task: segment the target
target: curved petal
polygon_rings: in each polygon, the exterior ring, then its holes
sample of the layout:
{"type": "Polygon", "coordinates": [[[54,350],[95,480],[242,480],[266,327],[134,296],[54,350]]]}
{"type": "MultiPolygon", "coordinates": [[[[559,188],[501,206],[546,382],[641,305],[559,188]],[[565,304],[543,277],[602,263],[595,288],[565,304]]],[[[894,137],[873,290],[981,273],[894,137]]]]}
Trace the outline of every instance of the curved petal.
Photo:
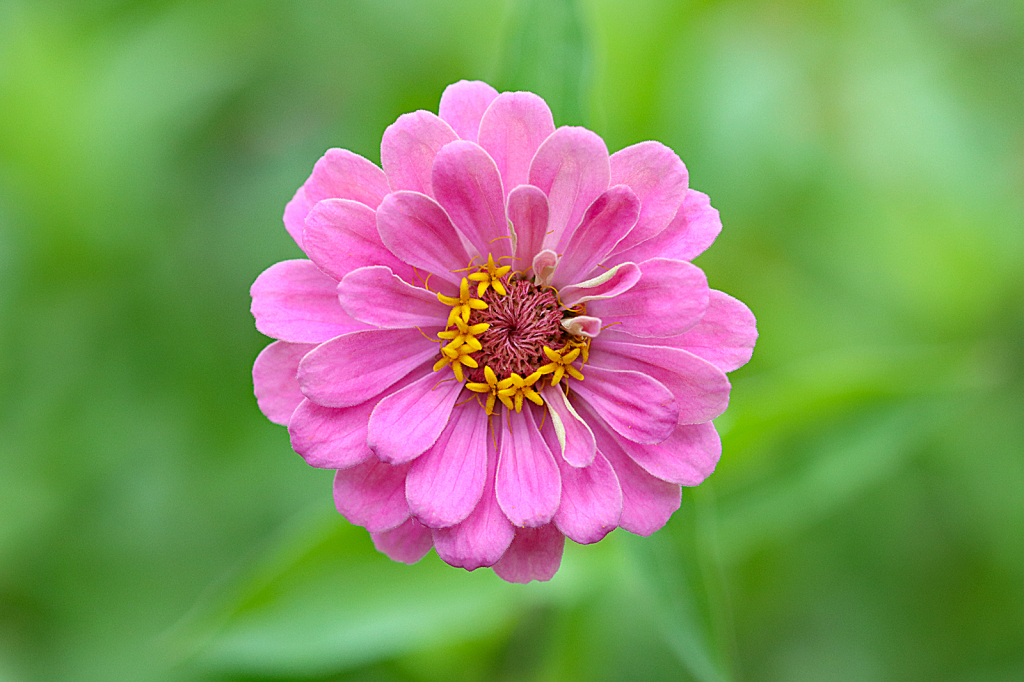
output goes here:
{"type": "Polygon", "coordinates": [[[681,334],[698,323],[707,308],[709,293],[706,277],[700,268],[684,261],[677,261],[657,258],[640,263],[641,276],[638,282],[628,291],[614,298],[592,302],[588,306],[588,313],[601,318],[605,325],[616,324],[616,329],[640,337],[666,337],[681,334]]]}
{"type": "Polygon", "coordinates": [[[432,175],[432,181],[437,202],[443,207],[456,227],[477,250],[479,254],[485,256],[489,253],[499,256],[512,255],[512,245],[505,208],[501,178],[493,160],[481,147],[472,142],[460,140],[444,146],[435,157],[432,175]]]}
{"type": "Polygon", "coordinates": [[[364,527],[371,532],[380,532],[397,527],[409,518],[409,510],[404,495],[404,484],[409,465],[392,466],[372,459],[348,468],[339,470],[335,475],[333,489],[336,508],[350,523],[364,527]]]}
{"type": "Polygon", "coordinates": [[[439,117],[448,124],[461,139],[477,142],[482,115],[498,94],[493,87],[481,81],[461,80],[446,87],[441,97],[439,107],[439,117]]]}
{"type": "Polygon", "coordinates": [[[616,371],[591,365],[584,367],[585,377],[584,381],[570,380],[570,387],[622,436],[639,443],[655,443],[665,440],[674,430],[678,417],[677,403],[671,392],[662,384],[648,375],[633,371],[616,371]]]}
{"type": "Polygon", "coordinates": [[[571,318],[563,318],[561,325],[564,330],[575,336],[584,336],[592,338],[598,336],[601,330],[602,322],[599,318],[589,316],[582,315],[571,318]]]}
{"type": "Polygon", "coordinates": [[[544,581],[550,580],[559,568],[564,547],[564,536],[552,523],[536,528],[517,528],[515,537],[506,552],[492,568],[504,581],[525,584],[533,580],[544,581]]]}
{"type": "Polygon", "coordinates": [[[354,201],[339,199],[327,199],[316,204],[306,217],[303,238],[304,247],[311,260],[324,272],[339,281],[351,271],[361,267],[380,265],[387,266],[406,281],[415,281],[414,271],[384,246],[377,229],[376,211],[354,201]]]}
{"type": "Polygon", "coordinates": [[[423,288],[409,285],[384,266],[363,267],[346,275],[337,288],[340,303],[347,313],[355,319],[385,329],[408,328],[444,328],[450,308],[441,303],[435,294],[423,288]]]}
{"type": "Polygon", "coordinates": [[[418,330],[368,330],[343,335],[322,344],[307,354],[299,366],[298,380],[303,393],[312,401],[325,407],[346,407],[359,404],[380,393],[438,354],[438,346],[424,338],[418,330]]]}
{"type": "Polygon", "coordinates": [[[534,258],[542,249],[544,237],[548,227],[548,205],[546,195],[539,189],[530,185],[521,185],[516,187],[509,193],[507,201],[507,213],[512,226],[515,239],[515,249],[514,270],[525,270],[531,266],[534,258]]]}
{"type": "Polygon", "coordinates": [[[669,225],[683,201],[688,185],[688,173],[686,167],[673,150],[659,142],[645,141],[623,149],[610,156],[611,184],[627,184],[637,195],[643,205],[636,226],[617,246],[615,251],[623,251],[660,233],[669,225]]]}
{"type": "Polygon", "coordinates": [[[579,224],[586,210],[595,199],[609,187],[610,171],[607,148],[603,140],[596,134],[584,128],[576,127],[560,127],[540,145],[531,163],[529,177],[529,184],[536,186],[547,194],[550,211],[549,233],[544,245],[561,253],[579,224]]]}
{"type": "MultiPolygon", "coordinates": [[[[647,536],[662,528],[671,516],[681,505],[681,486],[667,482],[650,475],[637,464],[621,449],[619,442],[599,419],[594,419],[595,415],[589,413],[585,416],[593,426],[599,452],[606,457],[614,470],[622,493],[622,510],[619,520],[619,526],[632,533],[647,536]]],[[[587,411],[584,406],[580,411],[587,411]]]]}
{"type": "Polygon", "coordinates": [[[700,322],[684,334],[667,339],[669,345],[686,350],[710,362],[723,371],[730,372],[744,365],[750,360],[758,335],[755,317],[748,307],[740,301],[720,291],[711,290],[708,307],[700,322]]]}
{"type": "Polygon", "coordinates": [[[672,394],[678,407],[678,422],[684,424],[696,424],[708,421],[720,415],[727,408],[731,386],[724,372],[710,363],[684,350],[674,348],[613,341],[610,335],[603,334],[592,342],[587,373],[592,374],[594,366],[613,370],[638,372],[650,376],[655,376],[672,394]]]}
{"type": "Polygon", "coordinates": [[[458,135],[439,117],[429,112],[422,110],[401,115],[383,134],[381,145],[381,159],[383,168],[392,191],[409,190],[422,193],[432,197],[431,172],[435,155],[444,145],[458,139],[458,135]]]}
{"type": "Polygon", "coordinates": [[[478,142],[495,161],[503,180],[506,193],[512,188],[528,182],[531,161],[540,146],[555,130],[552,113],[542,98],[530,92],[505,92],[495,98],[481,119],[478,142]]]}
{"type": "Polygon", "coordinates": [[[411,461],[433,445],[447,424],[449,416],[463,386],[456,381],[443,381],[437,373],[431,373],[384,398],[374,409],[369,418],[367,443],[381,461],[397,464],[411,461]]]}
{"type": "Polygon", "coordinates": [[[479,503],[465,520],[454,526],[433,530],[435,548],[439,557],[448,564],[470,570],[492,565],[500,559],[511,543],[516,530],[501,509],[496,499],[494,483],[497,466],[498,455],[492,448],[488,448],[487,467],[484,490],[479,503]]]}
{"type": "Polygon", "coordinates": [[[503,434],[495,483],[495,491],[498,502],[508,519],[516,526],[536,527],[548,523],[558,508],[560,493],[560,475],[554,458],[540,434],[531,409],[527,406],[522,412],[508,415],[508,433],[503,434]]]}
{"type": "Polygon", "coordinates": [[[312,206],[307,200],[304,187],[300,187],[292,198],[286,205],[283,217],[283,221],[287,231],[301,249],[305,250],[303,244],[303,232],[305,225],[305,220],[312,206]]]}
{"type": "Polygon", "coordinates": [[[613,251],[617,243],[633,229],[641,208],[639,200],[630,188],[624,185],[616,185],[600,195],[587,210],[581,223],[566,246],[552,279],[553,285],[559,288],[578,281],[589,273],[613,251]]]}
{"type": "Polygon", "coordinates": [[[611,298],[618,296],[630,290],[641,279],[641,270],[635,263],[622,263],[589,280],[573,285],[562,288],[559,292],[559,299],[564,306],[571,307],[581,303],[611,298]]]}
{"type": "Polygon", "coordinates": [[[722,226],[718,210],[711,207],[708,196],[698,191],[689,189],[675,216],[666,229],[655,236],[630,248],[610,256],[606,264],[631,261],[640,262],[657,257],[690,261],[709,247],[721,231],[722,226]]]}
{"type": "Polygon", "coordinates": [[[461,282],[462,273],[457,271],[466,267],[470,258],[447,214],[442,207],[426,195],[414,192],[395,192],[386,197],[377,211],[377,228],[384,245],[401,260],[410,265],[427,271],[456,286],[461,282]]]}
{"type": "Polygon", "coordinates": [[[370,161],[359,155],[344,149],[331,148],[316,163],[310,177],[304,185],[306,198],[310,206],[314,206],[320,201],[333,198],[351,200],[364,204],[374,210],[390,190],[387,178],[382,170],[370,161]]]}
{"type": "Polygon", "coordinates": [[[433,544],[431,531],[414,518],[409,518],[404,523],[390,530],[371,533],[371,537],[376,549],[395,561],[411,565],[416,563],[428,553],[433,544]]]}
{"type": "Polygon", "coordinates": [[[466,519],[479,502],[484,490],[487,472],[488,418],[486,412],[474,403],[454,409],[447,426],[435,444],[415,461],[406,480],[406,496],[412,513],[426,525],[435,528],[451,526],[466,519]]]}
{"type": "Polygon", "coordinates": [[[548,444],[552,452],[556,454],[555,459],[562,459],[573,467],[586,467],[593,461],[596,451],[594,437],[589,427],[576,412],[560,388],[547,385],[540,391],[551,418],[550,428],[556,439],[557,449],[549,440],[548,444]]]}
{"type": "Polygon", "coordinates": [[[533,260],[531,267],[534,273],[536,283],[540,286],[550,286],[550,280],[558,261],[557,254],[553,251],[549,249],[544,249],[537,253],[533,260]]]}
{"type": "Polygon", "coordinates": [[[354,320],[345,313],[338,301],[336,292],[337,282],[319,270],[313,262],[306,260],[289,260],[276,263],[260,274],[250,289],[252,300],[251,309],[257,330],[266,335],[286,342],[319,344],[339,335],[368,328],[366,324],[354,320]]]}
{"type": "Polygon", "coordinates": [[[618,439],[617,443],[628,456],[650,474],[666,482],[688,486],[696,486],[705,480],[713,471],[721,455],[721,441],[713,423],[709,421],[699,424],[688,425],[680,424],[669,438],[657,444],[649,445],[640,445],[624,439],[618,439]]]}
{"type": "Polygon", "coordinates": [[[592,464],[586,467],[576,468],[564,462],[558,462],[562,478],[562,494],[560,506],[552,521],[560,531],[578,544],[589,544],[600,541],[612,530],[617,527],[622,510],[623,496],[616,474],[606,458],[598,452],[592,464]]]}
{"type": "Polygon", "coordinates": [[[295,409],[305,397],[301,392],[296,376],[299,363],[306,354],[316,346],[309,344],[296,344],[276,341],[264,348],[254,362],[253,371],[254,392],[259,408],[268,419],[276,424],[287,425],[295,409]]]}

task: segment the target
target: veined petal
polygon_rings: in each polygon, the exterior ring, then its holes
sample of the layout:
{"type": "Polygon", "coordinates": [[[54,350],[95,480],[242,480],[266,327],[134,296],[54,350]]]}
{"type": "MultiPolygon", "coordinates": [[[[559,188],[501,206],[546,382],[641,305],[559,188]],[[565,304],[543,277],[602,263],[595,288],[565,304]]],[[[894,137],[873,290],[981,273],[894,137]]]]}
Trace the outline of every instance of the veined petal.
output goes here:
{"type": "Polygon", "coordinates": [[[625,453],[646,471],[652,475],[667,482],[687,486],[696,486],[705,480],[713,471],[721,455],[721,441],[713,423],[709,421],[699,424],[688,425],[680,424],[669,438],[657,444],[641,445],[612,435],[625,453]]]}
{"type": "MultiPolygon", "coordinates": [[[[497,468],[498,455],[493,448],[487,447],[487,471],[484,490],[479,503],[465,520],[454,526],[433,530],[434,545],[439,557],[450,565],[471,570],[486,566],[491,566],[500,559],[510,545],[515,534],[515,528],[502,511],[496,499],[494,482],[497,468]]],[[[493,437],[501,438],[500,427],[493,437]]]]}
{"type": "Polygon", "coordinates": [[[351,200],[364,204],[371,209],[375,209],[390,189],[385,173],[369,160],[348,150],[334,148],[327,151],[315,165],[312,174],[304,185],[306,198],[310,206],[314,206],[320,201],[333,198],[351,200]]]}
{"type": "Polygon", "coordinates": [[[346,275],[336,289],[342,306],[350,316],[363,322],[387,329],[420,327],[429,334],[439,328],[443,328],[450,309],[439,301],[435,293],[406,283],[385,266],[363,267],[346,275]]]}
{"type": "Polygon", "coordinates": [[[544,581],[550,580],[559,568],[564,546],[564,536],[552,523],[536,528],[517,528],[515,537],[508,549],[498,562],[493,566],[495,573],[508,582],[525,584],[533,580],[544,581]]]}
{"type": "Polygon", "coordinates": [[[557,510],[560,494],[560,475],[554,458],[540,434],[531,409],[528,405],[521,413],[506,414],[509,433],[503,434],[495,484],[495,491],[499,505],[513,525],[536,527],[547,523],[557,510]]]}
{"type": "Polygon", "coordinates": [[[664,257],[669,259],[690,261],[709,247],[721,231],[722,226],[718,210],[713,208],[707,195],[695,190],[689,189],[675,216],[666,229],[652,238],[610,256],[606,263],[610,264],[629,261],[640,262],[657,257],[664,257]]]}
{"type": "Polygon", "coordinates": [[[617,185],[602,193],[588,208],[580,225],[574,232],[565,249],[552,279],[553,285],[560,288],[578,281],[588,274],[614,250],[616,244],[633,229],[640,211],[640,201],[628,186],[617,185]]]}
{"type": "Polygon", "coordinates": [[[573,467],[586,467],[593,461],[596,451],[594,437],[589,427],[576,412],[560,387],[545,386],[540,392],[551,417],[551,429],[556,438],[557,449],[549,442],[549,446],[558,459],[558,455],[573,467]]]}
{"type": "Polygon", "coordinates": [[[428,526],[435,528],[450,526],[464,521],[479,503],[484,490],[487,471],[488,417],[474,402],[466,406],[454,408],[447,426],[433,446],[415,460],[406,481],[406,496],[413,514],[428,526]]]}
{"type": "Polygon", "coordinates": [[[461,80],[446,87],[441,97],[439,107],[439,117],[448,124],[461,139],[477,142],[481,119],[487,108],[498,94],[493,87],[481,81],[461,80]]]}
{"type": "Polygon", "coordinates": [[[463,274],[457,271],[465,268],[469,260],[469,256],[456,230],[444,209],[431,198],[421,193],[400,191],[387,196],[377,211],[377,228],[384,245],[401,260],[410,265],[424,270],[458,287],[463,274]]]}
{"type": "Polygon", "coordinates": [[[438,346],[425,338],[416,330],[397,330],[368,330],[343,335],[322,344],[307,354],[299,366],[298,380],[304,394],[315,403],[328,407],[345,407],[361,403],[377,395],[421,365],[435,358],[438,346]]]}
{"type": "Polygon", "coordinates": [[[659,381],[672,392],[678,407],[678,421],[683,424],[696,424],[708,421],[720,415],[727,407],[731,386],[724,372],[709,362],[681,349],[612,341],[610,336],[603,335],[592,342],[587,374],[588,378],[596,366],[614,370],[639,372],[649,376],[657,376],[659,381]]]}
{"type": "Polygon", "coordinates": [[[645,141],[623,149],[610,156],[611,184],[627,184],[636,194],[642,204],[638,221],[630,233],[616,246],[615,251],[623,251],[660,233],[669,225],[683,201],[688,185],[688,171],[675,152],[663,144],[655,141],[645,141]]]}
{"type": "Polygon", "coordinates": [[[597,453],[592,463],[586,467],[576,468],[563,461],[558,462],[562,479],[562,493],[559,508],[552,521],[560,531],[578,544],[590,544],[601,540],[612,530],[617,527],[622,510],[623,498],[617,477],[609,462],[601,453],[597,453]]]}
{"type": "Polygon", "coordinates": [[[378,532],[395,528],[409,518],[409,511],[404,494],[404,483],[410,465],[391,466],[372,458],[362,463],[337,471],[334,480],[334,497],[337,510],[352,524],[362,526],[371,532],[378,532]]]}
{"type": "Polygon", "coordinates": [[[305,398],[300,389],[296,376],[299,363],[304,356],[316,346],[312,344],[297,344],[277,341],[270,344],[259,354],[254,363],[253,370],[254,391],[259,408],[270,421],[283,425],[287,425],[295,409],[305,398]]]}
{"type": "Polygon", "coordinates": [[[605,325],[616,324],[616,329],[639,337],[666,337],[681,334],[698,323],[707,308],[709,292],[706,277],[701,269],[687,262],[656,258],[640,264],[641,276],[638,282],[626,292],[616,297],[605,300],[594,301],[588,305],[588,313],[601,318],[605,325]]]}
{"type": "Polygon", "coordinates": [[[678,419],[678,406],[671,392],[661,383],[646,374],[634,371],[618,371],[597,367],[591,364],[586,367],[585,381],[566,378],[570,387],[622,436],[639,443],[655,443],[663,441],[672,434],[678,419]]]}
{"type": "Polygon", "coordinates": [[[460,383],[453,381],[443,381],[440,375],[433,372],[382,399],[370,415],[367,443],[381,461],[399,464],[410,461],[420,455],[434,444],[447,424],[449,416],[462,388],[460,383]]]}
{"type": "Polygon", "coordinates": [[[540,146],[555,130],[552,114],[545,101],[537,95],[527,92],[506,92],[497,96],[491,103],[480,122],[479,143],[495,161],[502,178],[506,194],[514,187],[528,182],[531,161],[540,146]]]}
{"type": "Polygon", "coordinates": [[[492,252],[496,256],[512,255],[512,245],[505,208],[501,178],[493,159],[476,143],[460,140],[448,144],[439,151],[434,161],[432,181],[437,202],[444,208],[453,223],[482,256],[492,252]]]}
{"type": "Polygon", "coordinates": [[[593,427],[599,452],[606,457],[614,470],[622,493],[622,510],[618,524],[627,531],[643,536],[647,536],[662,528],[671,516],[681,505],[681,486],[661,480],[649,474],[626,454],[603,422],[582,406],[581,411],[587,412],[586,417],[593,427]]]}
{"type": "Polygon", "coordinates": [[[341,334],[366,329],[367,325],[353,319],[345,313],[337,299],[336,290],[337,282],[319,270],[313,262],[306,260],[287,260],[272,265],[257,278],[250,290],[252,301],[251,309],[257,330],[266,335],[286,342],[319,344],[341,334]]]}
{"type": "Polygon", "coordinates": [[[607,148],[603,140],[593,132],[580,127],[561,127],[554,131],[539,147],[530,165],[529,183],[543,190],[548,198],[550,212],[549,233],[544,245],[561,253],[592,202],[609,187],[610,171],[607,148]]]}
{"type": "Polygon", "coordinates": [[[747,306],[740,301],[720,291],[711,290],[708,307],[700,322],[682,335],[667,339],[669,345],[686,350],[712,363],[725,372],[730,372],[746,364],[751,358],[758,334],[755,317],[747,306]]]}
{"type": "Polygon", "coordinates": [[[286,205],[283,216],[283,221],[287,231],[301,249],[305,250],[303,244],[303,232],[305,225],[305,220],[312,206],[307,200],[304,187],[300,187],[292,198],[286,205]]]}
{"type": "Polygon", "coordinates": [[[592,279],[562,288],[559,293],[560,300],[563,305],[569,307],[585,302],[595,301],[616,297],[628,291],[637,284],[641,277],[641,269],[634,263],[623,263],[603,272],[592,279]]]}
{"type": "Polygon", "coordinates": [[[516,187],[508,194],[507,211],[515,236],[515,249],[514,270],[525,270],[531,266],[534,258],[542,248],[545,235],[548,228],[548,207],[547,198],[541,190],[530,185],[521,185],[516,187]]]}
{"type": "Polygon", "coordinates": [[[327,274],[339,281],[348,273],[361,267],[380,265],[387,266],[406,281],[415,282],[415,276],[411,267],[396,257],[383,243],[378,232],[375,211],[358,202],[340,199],[328,199],[317,203],[306,216],[303,237],[304,248],[312,261],[327,274]]]}
{"type": "Polygon", "coordinates": [[[459,137],[446,122],[430,112],[421,110],[401,115],[383,134],[381,145],[381,162],[392,191],[409,190],[422,193],[432,197],[431,172],[435,155],[445,145],[459,137]]]}
{"type": "Polygon", "coordinates": [[[416,563],[428,553],[433,544],[431,531],[414,518],[409,518],[404,523],[390,530],[379,532],[371,532],[371,537],[376,549],[393,560],[411,565],[416,563]]]}

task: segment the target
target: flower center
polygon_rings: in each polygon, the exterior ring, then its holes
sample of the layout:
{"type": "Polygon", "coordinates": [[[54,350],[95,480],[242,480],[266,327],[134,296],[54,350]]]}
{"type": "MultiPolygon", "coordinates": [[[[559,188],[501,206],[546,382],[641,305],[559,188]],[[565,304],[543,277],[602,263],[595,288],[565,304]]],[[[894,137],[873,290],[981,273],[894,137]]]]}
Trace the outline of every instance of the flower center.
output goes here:
{"type": "Polygon", "coordinates": [[[554,291],[550,288],[542,288],[516,274],[504,281],[505,296],[490,288],[481,298],[487,305],[486,309],[471,311],[470,324],[488,323],[487,329],[477,337],[482,347],[474,356],[480,366],[468,373],[469,381],[484,382],[483,368],[489,365],[499,377],[507,377],[514,373],[525,377],[547,362],[543,348],[562,348],[571,337],[560,327],[563,314],[554,291]]]}

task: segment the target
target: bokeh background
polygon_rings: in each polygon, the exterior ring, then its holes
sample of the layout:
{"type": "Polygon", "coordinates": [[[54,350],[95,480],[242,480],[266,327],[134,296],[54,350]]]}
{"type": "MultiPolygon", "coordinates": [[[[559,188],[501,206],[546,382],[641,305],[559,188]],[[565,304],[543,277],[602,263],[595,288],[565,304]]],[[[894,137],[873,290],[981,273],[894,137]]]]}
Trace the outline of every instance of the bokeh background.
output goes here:
{"type": "Polygon", "coordinates": [[[1018,0],[689,0],[424,0],[150,0],[0,0],[0,678],[3,682],[388,680],[1013,681],[1024,679],[1024,8],[1018,0]],[[752,363],[733,374],[732,407],[716,421],[725,442],[721,465],[705,485],[685,491],[683,507],[664,530],[645,540],[619,530],[595,547],[567,546],[562,569],[551,583],[513,587],[487,572],[446,568],[432,553],[413,568],[392,563],[333,511],[330,473],[309,468],[290,449],[286,430],[264,420],[251,393],[251,362],[267,342],[252,325],[247,287],[267,265],[300,254],[279,222],[284,205],[326,148],[340,145],[378,162],[381,131],[404,111],[436,108],[444,86],[461,78],[484,78],[500,89],[532,89],[549,98],[557,123],[585,124],[603,135],[612,150],[649,138],[672,145],[723,217],[723,235],[698,261],[713,284],[750,304],[762,333],[752,363]]]}

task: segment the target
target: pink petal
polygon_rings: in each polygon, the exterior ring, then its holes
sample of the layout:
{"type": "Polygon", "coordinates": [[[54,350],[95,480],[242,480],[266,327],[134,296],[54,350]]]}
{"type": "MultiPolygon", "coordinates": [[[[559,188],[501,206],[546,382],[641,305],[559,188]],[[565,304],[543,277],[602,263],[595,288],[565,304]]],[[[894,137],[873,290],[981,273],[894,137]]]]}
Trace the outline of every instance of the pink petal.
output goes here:
{"type": "Polygon", "coordinates": [[[381,159],[391,190],[410,190],[432,196],[431,171],[435,155],[444,145],[459,138],[447,123],[432,113],[421,110],[401,115],[383,134],[381,145],[381,159]]]}
{"type": "Polygon", "coordinates": [[[628,291],[637,284],[641,277],[640,267],[632,263],[622,263],[586,281],[562,288],[559,292],[559,298],[564,306],[571,307],[581,303],[616,297],[628,291]]]}
{"type": "Polygon", "coordinates": [[[684,350],[669,347],[649,346],[636,343],[624,343],[613,340],[621,337],[604,334],[592,343],[587,370],[592,374],[592,367],[601,367],[614,370],[638,372],[650,376],[655,376],[672,394],[678,407],[678,422],[684,424],[695,424],[708,421],[720,415],[727,408],[731,386],[724,372],[710,363],[684,350]]]}
{"type": "Polygon", "coordinates": [[[515,528],[502,511],[495,496],[494,485],[498,456],[493,448],[487,448],[487,471],[484,490],[480,501],[469,516],[462,522],[454,526],[433,530],[435,548],[439,557],[450,565],[470,570],[493,565],[505,553],[515,534],[515,528]]]}
{"type": "Polygon", "coordinates": [[[312,207],[306,198],[304,187],[300,187],[292,198],[286,205],[283,217],[284,224],[289,235],[293,238],[300,248],[304,250],[303,243],[303,232],[305,225],[305,219],[312,207]]]}
{"type": "Polygon", "coordinates": [[[446,87],[441,97],[439,108],[439,117],[448,124],[461,139],[476,142],[482,116],[487,108],[498,94],[494,88],[481,81],[461,80],[446,87]]]}
{"type": "Polygon", "coordinates": [[[617,439],[597,420],[591,421],[592,415],[588,415],[588,420],[593,425],[599,451],[613,467],[622,492],[622,511],[618,525],[630,532],[646,537],[661,528],[681,505],[681,486],[663,481],[647,473],[623,451],[617,439]]]}
{"type": "Polygon", "coordinates": [[[460,283],[463,273],[456,271],[466,268],[470,258],[447,214],[441,206],[425,195],[413,192],[394,192],[387,197],[377,211],[377,227],[382,240],[389,250],[403,261],[414,267],[420,268],[456,286],[460,283]]]}
{"type": "Polygon", "coordinates": [[[304,248],[312,261],[324,272],[339,281],[352,270],[366,266],[381,265],[386,266],[407,281],[414,281],[414,273],[411,267],[399,259],[385,247],[378,232],[375,211],[357,202],[339,199],[329,199],[318,202],[307,215],[303,237],[304,248]]]}
{"type": "Polygon", "coordinates": [[[669,345],[682,348],[712,363],[725,372],[734,371],[749,361],[758,335],[755,317],[747,306],[738,300],[720,291],[711,290],[707,310],[699,323],[684,334],[667,339],[669,345]]]}
{"type": "Polygon", "coordinates": [[[529,185],[521,185],[516,187],[509,193],[507,211],[516,239],[516,249],[513,270],[524,270],[532,265],[534,257],[541,251],[548,224],[548,207],[547,198],[541,190],[529,185]]]}
{"type": "Polygon", "coordinates": [[[620,434],[629,439],[641,443],[658,443],[670,436],[677,422],[678,408],[672,393],[662,384],[648,375],[633,371],[616,371],[591,365],[584,367],[584,381],[570,380],[570,387],[620,434]]]}
{"type": "Polygon", "coordinates": [[[610,156],[611,184],[626,184],[637,194],[643,206],[635,228],[616,246],[616,251],[625,250],[660,233],[669,225],[683,201],[688,185],[688,173],[683,163],[671,149],[659,142],[646,141],[625,148],[610,156]]]}
{"type": "Polygon", "coordinates": [[[512,246],[505,208],[501,179],[494,162],[481,147],[472,142],[460,140],[447,145],[438,152],[434,162],[432,181],[437,201],[445,210],[456,227],[478,251],[482,256],[492,252],[496,256],[511,255],[512,246]]]}
{"type": "Polygon", "coordinates": [[[488,424],[487,413],[474,402],[454,409],[447,426],[433,446],[415,461],[406,481],[406,496],[412,513],[425,524],[434,528],[450,526],[463,521],[479,503],[484,490],[487,470],[488,424]]]}
{"type": "Polygon", "coordinates": [[[450,308],[440,303],[436,294],[425,289],[407,284],[384,265],[357,269],[346,275],[337,288],[339,300],[343,308],[353,318],[378,327],[391,329],[421,327],[429,334],[444,328],[450,308]]]}
{"type": "Polygon", "coordinates": [[[540,434],[531,409],[527,405],[521,413],[511,414],[507,422],[510,433],[503,434],[495,484],[495,491],[498,502],[507,517],[514,525],[536,527],[548,523],[557,510],[560,493],[560,476],[555,460],[540,434]]]}
{"type": "Polygon", "coordinates": [[[315,403],[328,407],[346,407],[359,404],[378,394],[438,354],[438,346],[424,338],[418,330],[368,330],[343,335],[322,344],[306,355],[299,366],[298,380],[304,394],[315,403]]]}
{"type": "Polygon", "coordinates": [[[306,198],[310,206],[314,206],[320,201],[333,198],[351,200],[364,204],[374,210],[390,190],[389,184],[384,172],[373,163],[361,156],[347,150],[334,148],[327,151],[315,165],[311,175],[304,185],[306,198]]]}
{"type": "Polygon", "coordinates": [[[605,457],[599,452],[591,465],[577,469],[564,462],[558,462],[562,478],[562,493],[560,506],[552,521],[560,531],[578,544],[590,544],[601,540],[618,525],[622,509],[623,497],[615,472],[605,457]]]}
{"type": "Polygon", "coordinates": [[[551,418],[551,429],[556,439],[557,448],[549,442],[549,446],[558,459],[563,459],[573,467],[586,467],[594,460],[596,452],[594,437],[589,427],[576,412],[560,388],[547,385],[540,391],[551,418]]]}
{"type": "Polygon", "coordinates": [[[506,193],[512,188],[528,182],[531,161],[540,146],[555,130],[552,114],[546,103],[541,97],[529,92],[506,92],[501,94],[491,103],[480,122],[479,143],[495,161],[501,175],[506,193]]]}
{"type": "Polygon", "coordinates": [[[640,445],[624,439],[617,439],[618,444],[626,454],[650,474],[667,482],[689,486],[699,485],[713,472],[721,454],[721,441],[712,421],[699,424],[689,425],[678,425],[672,435],[661,443],[650,445],[640,445]]]}
{"type": "Polygon", "coordinates": [[[409,518],[402,524],[392,529],[386,531],[371,533],[371,537],[376,549],[395,561],[411,565],[416,563],[428,553],[433,544],[431,531],[415,519],[409,518]]]}
{"type": "Polygon", "coordinates": [[[561,253],[592,202],[609,187],[610,171],[607,148],[603,140],[593,132],[580,127],[561,127],[549,136],[538,149],[532,161],[529,176],[529,184],[535,185],[547,194],[550,210],[549,234],[544,244],[561,253]]]}
{"type": "Polygon", "coordinates": [[[276,263],[260,274],[250,289],[252,300],[251,310],[258,330],[265,335],[287,342],[319,344],[338,335],[368,328],[365,324],[354,320],[345,313],[338,301],[336,292],[337,282],[319,270],[313,262],[306,260],[290,260],[276,263]]]}
{"type": "Polygon", "coordinates": [[[564,537],[552,523],[536,528],[518,528],[514,539],[506,552],[493,567],[495,572],[504,580],[508,582],[525,584],[533,580],[544,581],[550,580],[559,569],[564,546],[564,537]]]}
{"type": "Polygon", "coordinates": [[[589,273],[613,251],[617,242],[633,229],[640,211],[640,202],[630,188],[624,185],[616,185],[599,196],[587,210],[582,222],[566,246],[552,280],[553,285],[560,288],[579,281],[589,273]]]}
{"type": "Polygon", "coordinates": [[[405,479],[410,465],[394,466],[372,459],[345,469],[338,470],[334,479],[334,497],[337,510],[352,524],[362,526],[371,532],[379,532],[397,527],[409,518],[409,511],[404,494],[405,479]]]}
{"type": "Polygon", "coordinates": [[[419,456],[433,445],[447,424],[453,407],[463,387],[456,381],[444,381],[441,374],[433,372],[384,398],[370,415],[367,443],[380,460],[396,464],[407,462],[419,456]]]}
{"type": "Polygon", "coordinates": [[[301,392],[296,376],[299,363],[306,354],[316,346],[309,344],[296,344],[276,341],[264,348],[254,362],[253,371],[254,392],[259,408],[270,421],[283,425],[287,425],[295,409],[305,397],[301,392]]]}
{"type": "Polygon", "coordinates": [[[572,318],[564,318],[561,323],[562,328],[574,336],[580,336],[595,337],[601,332],[602,321],[598,318],[584,315],[580,315],[572,318]]]}
{"type": "Polygon", "coordinates": [[[536,282],[539,286],[549,286],[551,277],[557,264],[558,260],[557,254],[552,250],[548,249],[544,249],[537,253],[533,260],[531,267],[534,273],[536,282]]]}
{"type": "Polygon", "coordinates": [[[666,229],[650,239],[611,256],[605,264],[609,264],[629,261],[640,262],[657,257],[690,261],[709,247],[721,231],[722,227],[718,211],[711,207],[709,198],[705,194],[692,189],[687,191],[682,204],[675,216],[666,229]]]}
{"type": "Polygon", "coordinates": [[[592,302],[588,306],[588,313],[601,318],[605,325],[616,324],[615,330],[641,337],[665,337],[681,334],[698,323],[707,309],[709,292],[706,277],[701,269],[687,262],[657,258],[640,264],[641,276],[638,282],[628,291],[614,298],[592,302]]]}

